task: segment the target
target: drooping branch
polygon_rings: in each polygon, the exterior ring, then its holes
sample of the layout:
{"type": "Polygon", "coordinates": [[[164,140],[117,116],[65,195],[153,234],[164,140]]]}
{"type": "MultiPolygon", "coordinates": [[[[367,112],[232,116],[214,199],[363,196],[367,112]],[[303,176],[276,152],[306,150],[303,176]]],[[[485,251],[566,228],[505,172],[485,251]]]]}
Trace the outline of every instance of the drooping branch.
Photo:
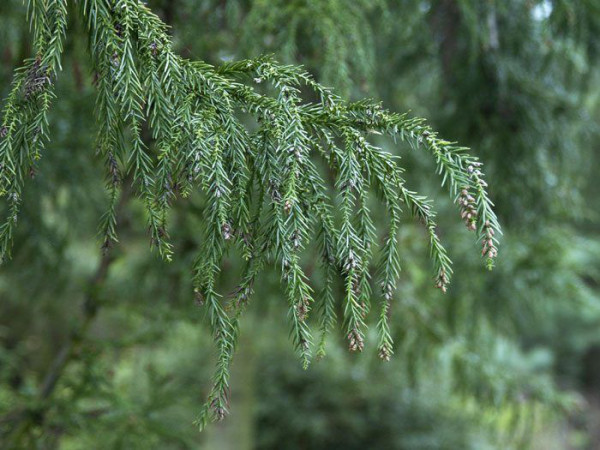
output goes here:
{"type": "MultiPolygon", "coordinates": [[[[211,392],[198,424],[227,414],[229,369],[239,333],[239,320],[253,290],[254,279],[272,261],[281,269],[281,279],[288,303],[292,342],[307,367],[314,347],[308,319],[316,305],[321,317],[318,357],[325,355],[324,337],[335,323],[335,300],[332,285],[338,276],[344,285],[343,322],[351,350],[362,350],[372,296],[382,295],[378,324],[380,357],[386,361],[394,351],[388,317],[400,270],[398,231],[403,206],[426,225],[435,273],[434,284],[445,292],[452,273],[450,260],[436,232],[435,216],[428,201],[406,188],[398,158],[372,144],[372,135],[386,135],[427,151],[436,161],[438,172],[458,206],[469,230],[478,231],[488,268],[496,256],[498,225],[478,161],[463,148],[439,138],[421,119],[387,111],[374,101],[348,103],[316,82],[302,68],[278,64],[269,57],[228,63],[218,67],[182,58],[173,51],[164,23],[138,0],[83,0],[80,7],[90,38],[90,54],[97,87],[98,152],[106,162],[109,205],[101,223],[104,247],[109,247],[117,238],[115,227],[121,179],[129,175],[135,182],[135,191],[145,206],[151,243],[166,261],[174,257],[169,237],[168,213],[174,201],[199,191],[208,203],[202,229],[203,245],[194,267],[194,287],[197,300],[206,306],[219,357],[211,392]],[[231,305],[217,291],[222,256],[231,245],[239,246],[248,263],[231,305]],[[315,230],[327,285],[316,296],[300,260],[315,230]],[[379,195],[387,213],[387,234],[378,262],[374,262],[377,224],[373,222],[368,205],[371,192],[379,195]],[[316,168],[324,162],[336,176],[334,186],[329,186],[316,168]],[[371,287],[370,267],[378,265],[379,295],[371,287]],[[140,131],[146,127],[152,138],[145,142],[140,131]],[[328,193],[333,187],[337,198],[328,193]]],[[[0,229],[0,255],[8,255],[26,171],[41,155],[41,143],[47,138],[46,117],[50,105],[52,79],[59,68],[66,21],[66,0],[54,2],[30,2],[32,23],[36,38],[36,57],[16,73],[14,87],[5,107],[0,148],[0,186],[8,204],[8,217],[0,229]]]]}

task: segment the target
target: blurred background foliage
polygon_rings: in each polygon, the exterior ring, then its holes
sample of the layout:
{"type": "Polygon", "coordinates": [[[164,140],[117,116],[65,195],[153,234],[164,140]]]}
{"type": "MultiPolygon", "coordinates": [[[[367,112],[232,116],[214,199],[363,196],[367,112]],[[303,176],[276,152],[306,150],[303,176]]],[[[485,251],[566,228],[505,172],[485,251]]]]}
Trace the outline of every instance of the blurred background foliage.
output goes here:
{"type": "MultiPolygon", "coordinates": [[[[168,265],[148,252],[141,205],[131,198],[123,201],[119,230],[122,243],[103,259],[95,232],[107,201],[102,186],[102,164],[94,153],[94,92],[81,24],[72,19],[66,59],[57,84],[58,100],[51,116],[51,142],[34,181],[28,184],[12,260],[0,269],[0,448],[121,449],[250,449],[376,449],[600,448],[600,217],[600,193],[595,177],[598,166],[598,120],[600,116],[600,3],[596,0],[355,0],[152,0],[147,3],[170,25],[176,47],[183,55],[215,63],[272,52],[281,62],[303,64],[319,80],[351,98],[375,97],[392,110],[410,110],[428,118],[440,134],[470,147],[486,163],[490,190],[505,230],[497,269],[487,274],[472,255],[473,243],[447,204],[440,204],[440,226],[456,262],[454,282],[446,296],[432,288],[421,227],[405,223],[401,236],[402,271],[399,301],[393,305],[395,354],[390,363],[380,363],[373,344],[358,356],[347,354],[341,335],[329,343],[327,357],[303,371],[286,337],[285,306],[274,271],[263,274],[243,330],[232,379],[232,415],[199,435],[193,424],[209,384],[214,355],[202,308],[195,305],[188,275],[196,249],[203,205],[194,203],[174,210],[172,232],[178,258],[168,265]]],[[[24,8],[20,0],[0,1],[0,93],[7,94],[12,71],[31,52],[24,8]]],[[[388,147],[406,160],[408,182],[420,191],[437,193],[439,180],[424,176],[432,171],[433,163],[408,150],[388,147]]],[[[223,293],[231,290],[241,262],[230,254],[220,282],[223,293]]]]}

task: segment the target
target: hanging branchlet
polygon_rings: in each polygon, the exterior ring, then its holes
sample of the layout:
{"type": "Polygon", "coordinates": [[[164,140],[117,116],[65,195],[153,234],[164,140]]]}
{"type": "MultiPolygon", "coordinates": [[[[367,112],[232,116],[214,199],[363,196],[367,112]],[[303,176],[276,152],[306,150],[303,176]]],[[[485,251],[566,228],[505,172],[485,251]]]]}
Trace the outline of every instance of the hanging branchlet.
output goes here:
{"type": "MultiPolygon", "coordinates": [[[[390,361],[393,353],[393,344],[390,337],[389,339],[384,339],[379,343],[378,348],[378,354],[379,358],[385,361],[390,361]]],[[[382,315],[385,315],[385,319],[389,321],[391,314],[391,298],[385,300],[386,301],[384,306],[382,310],[382,315]]]]}
{"type": "Polygon", "coordinates": [[[490,213],[493,204],[485,194],[488,185],[484,178],[481,168],[482,164],[477,161],[472,161],[467,170],[475,186],[477,193],[477,209],[478,213],[483,215],[484,220],[480,220],[480,239],[484,248],[483,255],[486,259],[486,267],[491,270],[494,266],[494,262],[498,254],[496,233],[500,231],[495,214],[490,213]]]}
{"type": "MultiPolygon", "coordinates": [[[[217,363],[211,388],[197,424],[201,427],[226,415],[229,403],[229,370],[239,335],[239,320],[253,293],[254,280],[270,261],[278,265],[287,303],[291,339],[306,368],[314,350],[310,323],[314,314],[319,322],[320,336],[315,348],[318,358],[325,355],[325,338],[336,323],[337,301],[341,301],[343,327],[350,351],[363,351],[372,298],[378,299],[378,355],[388,361],[393,353],[390,313],[397,289],[400,271],[400,219],[404,208],[423,225],[428,239],[436,286],[446,292],[452,273],[451,262],[439,238],[431,201],[406,188],[399,159],[372,144],[371,135],[387,136],[428,152],[435,160],[438,173],[470,229],[478,231],[486,266],[491,267],[497,255],[499,228],[480,163],[463,148],[439,138],[421,119],[390,112],[371,100],[349,104],[315,81],[302,67],[279,64],[269,57],[225,63],[217,68],[205,62],[185,60],[173,51],[166,25],[139,0],[88,0],[77,3],[90,35],[90,55],[95,76],[98,156],[105,162],[108,205],[100,226],[102,249],[107,251],[116,241],[116,207],[124,180],[130,180],[145,209],[150,241],[167,262],[173,256],[168,219],[173,204],[198,191],[206,203],[201,228],[202,246],[193,268],[194,301],[206,309],[217,350],[217,363]],[[232,245],[240,248],[247,265],[233,295],[225,299],[218,291],[222,257],[232,245]],[[316,240],[324,283],[316,290],[302,263],[311,239],[316,240]],[[378,248],[378,228],[368,208],[375,193],[386,211],[385,238],[378,248]],[[329,184],[317,169],[317,161],[327,164],[336,181],[329,184]],[[343,287],[343,299],[336,299],[334,285],[339,279],[343,287]],[[246,115],[254,117],[258,126],[247,126],[246,115]]],[[[34,35],[35,58],[16,71],[13,86],[4,107],[0,127],[0,194],[6,201],[6,214],[0,226],[0,259],[7,258],[22,199],[21,190],[31,168],[40,157],[47,134],[47,116],[53,96],[53,81],[59,69],[67,20],[66,0],[39,2],[31,0],[29,13],[34,35]]]]}
{"type": "Polygon", "coordinates": [[[7,205],[5,218],[0,225],[0,261],[4,261],[10,254],[14,230],[17,224],[22,189],[25,178],[29,176],[30,169],[39,159],[47,138],[48,119],[47,115],[54,97],[52,80],[61,68],[60,64],[67,25],[67,0],[58,0],[53,2],[31,2],[28,6],[28,19],[34,34],[33,45],[36,57],[25,61],[25,65],[16,71],[11,90],[3,108],[0,129],[0,196],[5,196],[7,205]]]}

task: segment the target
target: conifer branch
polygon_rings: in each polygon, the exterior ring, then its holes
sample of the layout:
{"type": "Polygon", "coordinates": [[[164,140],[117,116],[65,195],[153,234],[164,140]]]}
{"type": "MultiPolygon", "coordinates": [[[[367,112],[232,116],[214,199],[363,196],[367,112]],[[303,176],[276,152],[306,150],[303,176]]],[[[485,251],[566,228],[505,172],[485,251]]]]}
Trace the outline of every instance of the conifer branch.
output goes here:
{"type": "MultiPolygon", "coordinates": [[[[344,285],[343,322],[351,350],[362,350],[373,291],[371,276],[377,227],[368,208],[372,192],[380,196],[387,212],[387,233],[377,264],[377,279],[383,298],[378,316],[379,356],[387,361],[393,352],[389,314],[400,271],[398,234],[403,205],[426,226],[435,273],[435,285],[445,292],[452,273],[451,262],[436,232],[435,215],[425,198],[406,189],[398,159],[373,145],[371,135],[387,135],[428,151],[436,162],[437,170],[469,229],[478,232],[486,264],[490,269],[497,254],[498,224],[479,162],[466,149],[441,139],[420,119],[390,112],[370,100],[348,104],[299,67],[277,64],[270,56],[215,66],[182,58],[174,52],[164,24],[139,0],[84,0],[78,3],[90,36],[90,54],[97,92],[96,113],[99,123],[98,152],[105,161],[109,204],[100,226],[105,249],[117,240],[115,225],[122,178],[129,174],[145,207],[151,244],[166,261],[174,257],[168,231],[168,214],[174,201],[200,191],[207,204],[202,230],[203,244],[194,266],[194,290],[198,302],[205,305],[217,348],[217,366],[208,400],[198,422],[200,426],[227,413],[229,397],[229,368],[239,333],[239,321],[258,274],[273,260],[281,269],[281,280],[287,299],[292,340],[306,368],[312,355],[312,338],[308,318],[315,305],[320,314],[320,335],[316,355],[325,354],[325,336],[336,322],[333,284],[338,276],[344,285]],[[233,299],[228,303],[218,291],[222,255],[234,244],[240,248],[248,264],[233,299]],[[326,283],[319,294],[313,297],[313,288],[302,266],[302,256],[311,237],[315,231],[326,283]],[[317,171],[316,160],[326,161],[336,178],[330,187],[317,171]],[[247,126],[247,115],[255,119],[257,126],[247,126]],[[143,139],[142,130],[148,129],[150,139],[143,139]]],[[[34,34],[36,55],[16,71],[12,90],[6,102],[0,132],[0,192],[6,199],[7,217],[0,226],[0,257],[8,257],[24,181],[31,166],[40,158],[47,132],[47,116],[53,95],[52,84],[60,65],[67,20],[66,0],[46,2],[29,1],[29,18],[34,34]]]]}

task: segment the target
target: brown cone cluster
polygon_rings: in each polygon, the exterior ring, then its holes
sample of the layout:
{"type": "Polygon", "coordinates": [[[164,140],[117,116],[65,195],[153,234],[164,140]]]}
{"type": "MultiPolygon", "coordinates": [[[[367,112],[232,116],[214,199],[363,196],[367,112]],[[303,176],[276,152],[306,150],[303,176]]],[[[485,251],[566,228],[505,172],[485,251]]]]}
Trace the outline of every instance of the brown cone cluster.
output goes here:
{"type": "Polygon", "coordinates": [[[486,256],[490,259],[493,259],[497,257],[498,251],[493,238],[495,233],[489,221],[486,221],[484,225],[485,237],[482,242],[482,256],[486,256]]]}
{"type": "Polygon", "coordinates": [[[449,280],[448,275],[444,269],[442,268],[439,272],[438,276],[436,280],[436,286],[437,288],[442,290],[443,293],[446,293],[447,289],[447,285],[449,284],[449,280]]]}
{"type": "Polygon", "coordinates": [[[356,328],[355,327],[348,335],[349,346],[349,350],[352,352],[361,351],[364,349],[364,340],[363,338],[356,328]]]}
{"type": "Polygon", "coordinates": [[[476,231],[477,212],[476,210],[475,199],[469,192],[467,188],[463,188],[460,193],[458,200],[461,212],[461,217],[464,221],[468,229],[472,231],[476,231]]]}

